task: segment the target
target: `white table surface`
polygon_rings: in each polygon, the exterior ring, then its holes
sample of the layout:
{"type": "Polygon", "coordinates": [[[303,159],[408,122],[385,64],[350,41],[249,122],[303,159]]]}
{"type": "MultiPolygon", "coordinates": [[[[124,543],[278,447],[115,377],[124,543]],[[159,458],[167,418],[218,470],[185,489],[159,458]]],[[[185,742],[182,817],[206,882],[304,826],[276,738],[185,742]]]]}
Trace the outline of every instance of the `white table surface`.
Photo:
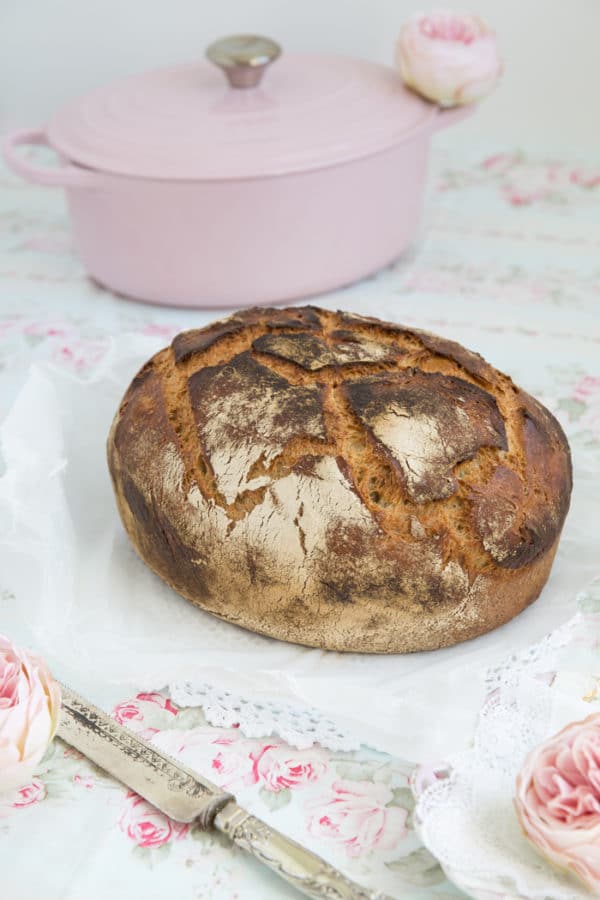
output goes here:
{"type": "MultiPolygon", "coordinates": [[[[575,496],[551,581],[565,603],[554,605],[545,622],[550,627],[571,615],[575,593],[600,569],[596,521],[600,454],[600,169],[508,151],[499,154],[436,156],[420,242],[393,267],[364,282],[311,302],[401,321],[440,332],[478,351],[549,405],[559,417],[571,441],[575,467],[575,496]]],[[[105,897],[258,898],[296,896],[275,879],[213,836],[182,833],[57,742],[28,790],[0,803],[0,861],[4,893],[13,900],[28,900],[39,891],[52,900],[100,900],[105,897]]],[[[166,733],[193,730],[194,738],[185,758],[235,790],[255,812],[309,844],[357,880],[410,899],[460,896],[421,848],[410,823],[407,761],[366,749],[345,754],[319,750],[294,751],[277,740],[247,741],[230,729],[208,729],[200,711],[178,712],[160,695],[144,696],[123,697],[119,714],[133,727],[166,733]]],[[[72,250],[68,222],[60,193],[26,186],[2,171],[0,175],[0,417],[9,409],[33,361],[50,360],[81,378],[101,359],[113,335],[125,331],[159,335],[208,323],[217,313],[153,307],[115,297],[89,281],[72,250]]],[[[0,628],[2,606],[22,601],[0,574],[0,628]]],[[[537,603],[525,616],[536,616],[537,603]]]]}

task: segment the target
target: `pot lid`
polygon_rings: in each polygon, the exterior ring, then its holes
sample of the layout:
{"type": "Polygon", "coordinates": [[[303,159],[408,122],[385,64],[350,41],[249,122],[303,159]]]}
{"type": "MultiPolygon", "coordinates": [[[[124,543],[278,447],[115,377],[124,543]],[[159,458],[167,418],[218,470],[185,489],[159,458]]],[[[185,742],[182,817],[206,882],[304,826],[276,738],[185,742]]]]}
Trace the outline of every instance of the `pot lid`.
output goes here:
{"type": "Polygon", "coordinates": [[[244,36],[212,44],[207,53],[214,64],[205,61],[152,71],[107,85],[66,106],[48,123],[48,140],[60,154],[83,166],[129,176],[186,180],[260,177],[302,171],[332,165],[380,151],[401,141],[430,123],[438,108],[409,91],[393,69],[364,60],[326,55],[284,54],[278,60],[279,46],[265,39],[244,36]],[[256,84],[268,63],[274,60],[260,83],[256,84]],[[253,52],[239,50],[241,42],[253,52]]]}

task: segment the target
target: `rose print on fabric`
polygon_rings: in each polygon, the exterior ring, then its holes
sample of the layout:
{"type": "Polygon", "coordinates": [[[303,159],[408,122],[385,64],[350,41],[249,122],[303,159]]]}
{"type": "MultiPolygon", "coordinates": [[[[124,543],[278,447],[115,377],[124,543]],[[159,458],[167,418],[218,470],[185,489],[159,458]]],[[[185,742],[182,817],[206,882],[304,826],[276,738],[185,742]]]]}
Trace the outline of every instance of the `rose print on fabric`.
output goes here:
{"type": "Polygon", "coordinates": [[[570,175],[570,179],[572,183],[587,189],[592,189],[600,187],[600,169],[596,168],[576,168],[571,171],[570,175]]]}
{"type": "Polygon", "coordinates": [[[153,737],[152,743],[160,749],[209,778],[221,787],[228,789],[241,789],[257,784],[257,775],[254,770],[253,754],[259,754],[262,745],[257,741],[245,738],[237,729],[216,729],[209,726],[200,726],[189,730],[175,729],[160,732],[153,737]]]}
{"type": "MultiPolygon", "coordinates": [[[[208,727],[201,709],[179,708],[161,692],[142,692],[115,705],[112,716],[161,749],[219,785],[234,792],[247,808],[333,862],[337,853],[360,864],[363,878],[365,864],[380,872],[382,879],[422,887],[440,884],[445,878],[433,859],[415,843],[409,811],[413,807],[407,780],[411,766],[394,767],[386,755],[363,751],[334,756],[317,746],[301,751],[278,739],[249,739],[237,728],[208,727]],[[411,841],[403,842],[410,833],[411,841]]],[[[211,854],[215,837],[190,826],[174,822],[135,792],[126,790],[61,741],[54,741],[33,781],[0,805],[0,828],[20,816],[19,810],[39,803],[58,804],[53,810],[74,816],[80,803],[119,808],[111,820],[120,841],[130,848],[133,868],[176,865],[211,854]]]]}
{"type": "Polygon", "coordinates": [[[16,809],[33,805],[45,799],[46,795],[46,788],[43,782],[38,779],[34,779],[33,781],[16,791],[10,802],[10,806],[16,809]]]}
{"type": "Polygon", "coordinates": [[[158,848],[173,840],[179,840],[185,837],[191,829],[189,825],[174,822],[141,797],[134,792],[128,791],[126,798],[126,805],[119,819],[119,827],[137,846],[145,848],[158,848]]]}
{"type": "Polygon", "coordinates": [[[153,743],[161,749],[204,774],[222,787],[232,790],[259,785],[263,790],[275,793],[296,789],[314,783],[327,773],[326,755],[318,749],[307,751],[296,750],[280,742],[265,743],[245,738],[237,729],[221,729],[220,733],[209,727],[199,727],[189,731],[171,730],[154,736],[153,743]]]}
{"type": "Polygon", "coordinates": [[[559,207],[568,203],[584,203],[593,199],[594,192],[600,188],[600,170],[596,167],[574,167],[566,161],[537,158],[518,152],[499,152],[488,156],[470,168],[445,170],[442,175],[438,188],[445,191],[477,187],[482,188],[489,186],[496,190],[501,198],[507,205],[516,209],[538,205],[559,207]]]}
{"type": "Polygon", "coordinates": [[[95,780],[93,776],[88,776],[77,774],[73,777],[73,783],[84,788],[87,790],[92,790],[95,785],[95,780]]]}
{"type": "Polygon", "coordinates": [[[169,712],[173,715],[177,715],[179,711],[178,710],[169,698],[158,692],[142,693],[144,692],[136,694],[136,700],[147,703],[152,703],[156,705],[161,709],[167,710],[169,712]]]}
{"type": "Polygon", "coordinates": [[[148,740],[161,729],[169,727],[179,712],[170,699],[158,692],[152,692],[146,693],[142,692],[137,694],[135,698],[123,701],[115,706],[112,712],[112,717],[121,725],[126,726],[135,731],[148,740]]]}
{"type": "Polygon", "coordinates": [[[253,771],[256,777],[256,782],[260,781],[265,789],[278,793],[283,790],[301,788],[317,781],[326,774],[328,767],[324,757],[318,750],[302,751],[283,745],[270,744],[262,747],[258,754],[253,755],[253,771]]]}
{"type": "Polygon", "coordinates": [[[553,373],[557,383],[555,402],[554,402],[556,413],[564,428],[572,447],[584,449],[588,452],[588,463],[595,467],[595,461],[600,443],[600,376],[597,369],[592,373],[578,366],[571,369],[556,368],[553,373]]]}
{"type": "Polygon", "coordinates": [[[573,400],[577,403],[581,405],[581,414],[578,419],[580,426],[591,432],[595,438],[600,439],[600,376],[584,375],[576,384],[573,390],[573,400]]]}
{"type": "Polygon", "coordinates": [[[113,717],[119,725],[127,725],[134,720],[143,721],[143,716],[138,704],[133,701],[124,701],[116,706],[113,710],[112,715],[113,717]]]}
{"type": "MultiPolygon", "coordinates": [[[[240,739],[235,735],[231,737],[223,737],[212,740],[206,754],[210,757],[210,775],[221,786],[225,788],[244,787],[256,784],[257,778],[253,768],[252,755],[255,742],[240,739]]],[[[189,745],[183,749],[182,758],[186,757],[189,752],[189,745]]]]}
{"type": "Polygon", "coordinates": [[[406,824],[408,813],[405,809],[388,805],[393,799],[392,791],[386,784],[338,780],[332,784],[330,794],[311,802],[308,829],[313,836],[342,846],[349,857],[357,857],[368,854],[374,850],[392,850],[407,834],[406,824]]]}

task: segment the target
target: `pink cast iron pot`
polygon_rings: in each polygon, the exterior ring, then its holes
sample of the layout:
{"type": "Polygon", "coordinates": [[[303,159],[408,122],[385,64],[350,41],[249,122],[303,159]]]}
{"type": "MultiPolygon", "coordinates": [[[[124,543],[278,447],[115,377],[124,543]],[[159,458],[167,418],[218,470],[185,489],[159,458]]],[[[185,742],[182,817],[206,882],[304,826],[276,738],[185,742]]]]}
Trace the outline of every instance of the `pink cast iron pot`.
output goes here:
{"type": "Polygon", "coordinates": [[[465,108],[444,111],[407,90],[393,69],[362,60],[320,55],[283,55],[259,81],[267,65],[279,56],[279,47],[268,39],[244,36],[217,41],[206,53],[225,73],[205,62],[154,71],[103,87],[62,109],[43,130],[20,131],[7,137],[2,150],[10,167],[33,183],[66,188],[76,247],[90,276],[120,294],[156,303],[202,307],[235,306],[280,302],[336,288],[368,275],[396,259],[415,237],[423,194],[431,134],[465,115],[465,108]],[[63,164],[55,168],[37,166],[16,151],[23,144],[46,144],[58,154],[63,164]]]}

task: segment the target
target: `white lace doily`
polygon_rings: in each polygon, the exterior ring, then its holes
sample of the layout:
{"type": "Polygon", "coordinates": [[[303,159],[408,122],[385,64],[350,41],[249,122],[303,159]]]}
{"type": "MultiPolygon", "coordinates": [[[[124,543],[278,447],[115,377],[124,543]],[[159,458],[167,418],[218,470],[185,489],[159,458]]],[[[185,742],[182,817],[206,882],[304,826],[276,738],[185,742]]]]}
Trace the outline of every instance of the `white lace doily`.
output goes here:
{"type": "Polygon", "coordinates": [[[352,734],[343,730],[334,722],[315,709],[264,698],[259,701],[247,699],[235,693],[218,689],[205,683],[194,685],[188,682],[169,686],[170,697],[180,706],[201,707],[208,722],[212,725],[220,727],[230,727],[237,725],[246,736],[253,738],[279,736],[290,745],[300,749],[306,749],[317,743],[331,751],[350,751],[359,749],[361,742],[352,734]]]}
{"type": "Polygon", "coordinates": [[[517,897],[529,900],[576,900],[590,896],[577,880],[554,869],[530,845],[522,834],[513,806],[516,777],[529,750],[570,723],[600,710],[600,690],[598,644],[600,637],[600,578],[579,598],[580,611],[570,621],[524,653],[514,654],[488,673],[489,694],[481,712],[472,748],[453,759],[445,772],[416,779],[418,799],[416,811],[417,828],[425,845],[439,860],[449,877],[472,896],[482,900],[495,891],[502,897],[517,897]]]}

